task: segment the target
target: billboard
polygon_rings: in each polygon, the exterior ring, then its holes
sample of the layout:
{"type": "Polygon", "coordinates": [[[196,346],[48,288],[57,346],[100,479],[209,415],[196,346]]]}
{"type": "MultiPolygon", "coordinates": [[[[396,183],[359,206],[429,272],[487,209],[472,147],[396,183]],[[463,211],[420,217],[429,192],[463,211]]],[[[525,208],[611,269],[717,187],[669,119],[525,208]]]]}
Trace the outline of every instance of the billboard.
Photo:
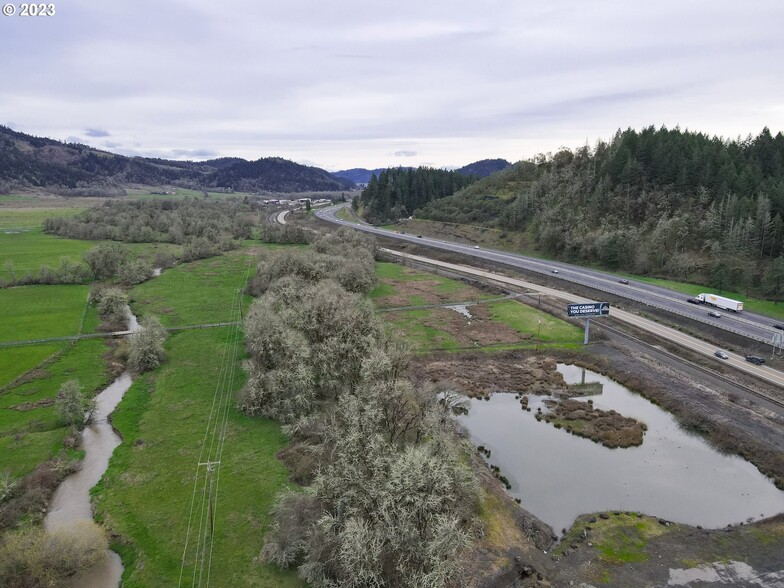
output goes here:
{"type": "Polygon", "coordinates": [[[608,302],[591,302],[593,303],[571,304],[567,305],[567,313],[569,317],[581,317],[602,316],[609,315],[610,311],[610,306],[608,302]]]}

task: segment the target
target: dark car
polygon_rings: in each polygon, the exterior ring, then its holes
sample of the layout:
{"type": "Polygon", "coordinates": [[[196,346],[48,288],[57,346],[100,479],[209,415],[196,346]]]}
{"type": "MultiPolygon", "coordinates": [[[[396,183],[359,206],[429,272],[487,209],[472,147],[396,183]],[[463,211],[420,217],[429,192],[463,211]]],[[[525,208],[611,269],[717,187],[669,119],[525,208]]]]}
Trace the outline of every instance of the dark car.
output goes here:
{"type": "Polygon", "coordinates": [[[780,330],[784,330],[784,324],[777,324],[773,326],[776,329],[780,330]]]}
{"type": "Polygon", "coordinates": [[[764,359],[758,356],[749,355],[744,357],[746,361],[756,365],[761,365],[765,363],[764,359]]]}
{"type": "Polygon", "coordinates": [[[619,278],[618,283],[622,284],[627,285],[629,284],[629,280],[625,279],[620,279],[619,278]]]}
{"type": "Polygon", "coordinates": [[[419,238],[422,238],[422,235],[418,235],[415,237],[419,238]]]}
{"type": "Polygon", "coordinates": [[[694,304],[699,304],[700,302],[698,299],[694,298],[687,298],[686,302],[694,304]]]}

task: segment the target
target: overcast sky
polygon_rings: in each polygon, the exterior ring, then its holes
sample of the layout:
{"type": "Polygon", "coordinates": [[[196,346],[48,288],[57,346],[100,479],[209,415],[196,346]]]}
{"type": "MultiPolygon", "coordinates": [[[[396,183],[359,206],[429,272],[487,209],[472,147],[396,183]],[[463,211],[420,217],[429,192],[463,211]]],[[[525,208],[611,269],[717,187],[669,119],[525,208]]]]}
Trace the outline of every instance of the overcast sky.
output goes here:
{"type": "Polygon", "coordinates": [[[772,1],[498,0],[399,0],[393,3],[350,0],[55,0],[54,17],[0,17],[0,123],[27,133],[80,142],[120,153],[191,159],[280,156],[329,169],[407,165],[459,166],[479,159],[501,157],[513,162],[564,146],[575,147],[609,137],[619,128],[668,125],[732,137],[758,133],[766,125],[774,132],[784,130],[784,1],[772,1]]]}

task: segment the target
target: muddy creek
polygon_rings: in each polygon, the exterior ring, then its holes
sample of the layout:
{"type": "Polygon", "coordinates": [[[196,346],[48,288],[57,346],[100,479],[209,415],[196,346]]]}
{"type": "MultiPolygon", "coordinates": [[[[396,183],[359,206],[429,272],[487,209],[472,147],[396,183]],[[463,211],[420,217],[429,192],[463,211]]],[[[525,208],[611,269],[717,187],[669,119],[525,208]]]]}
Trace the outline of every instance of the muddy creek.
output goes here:
{"type": "MultiPolygon", "coordinates": [[[[45,527],[49,531],[70,526],[79,521],[93,519],[89,491],[99,481],[105,472],[114,449],[122,442],[114,431],[108,419],[132,383],[132,379],[129,373],[125,372],[95,397],[96,407],[89,424],[84,428],[81,438],[81,448],[86,452],[79,471],[67,477],[56,490],[44,521],[45,527]]],[[[119,586],[123,570],[119,555],[109,549],[106,559],[85,574],[75,579],[70,585],[81,588],[105,588],[119,586]]],[[[129,331],[136,331],[139,327],[136,317],[129,312],[129,331]]]]}
{"type": "Polygon", "coordinates": [[[602,393],[580,398],[586,402],[590,398],[596,408],[615,411],[646,423],[648,428],[641,446],[622,449],[610,449],[535,419],[537,408],[544,410],[543,397],[529,395],[531,412],[523,411],[512,393],[496,393],[487,401],[472,399],[469,414],[460,419],[469,431],[475,445],[483,445],[492,451],[488,462],[498,466],[511,483],[511,495],[521,499],[523,507],[551,526],[559,536],[580,514],[611,510],[635,511],[677,522],[713,528],[769,517],[784,511],[784,494],[752,464],[737,456],[724,455],[709,445],[700,437],[690,434],[679,426],[672,415],[608,378],[581,368],[559,364],[558,369],[568,384],[590,384],[602,393]]]}

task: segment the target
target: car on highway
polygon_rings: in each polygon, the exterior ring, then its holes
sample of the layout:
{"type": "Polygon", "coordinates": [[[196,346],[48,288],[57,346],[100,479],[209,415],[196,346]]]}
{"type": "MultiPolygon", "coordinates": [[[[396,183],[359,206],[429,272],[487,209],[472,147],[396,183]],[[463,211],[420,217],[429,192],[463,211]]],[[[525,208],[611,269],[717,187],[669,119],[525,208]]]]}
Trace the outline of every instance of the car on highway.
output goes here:
{"type": "Polygon", "coordinates": [[[554,274],[558,274],[560,272],[556,269],[554,269],[550,271],[554,274]]]}
{"type": "Polygon", "coordinates": [[[748,355],[744,357],[746,361],[756,365],[761,365],[765,363],[765,360],[761,357],[752,355],[748,355]]]}
{"type": "Polygon", "coordinates": [[[416,235],[417,238],[422,238],[422,235],[416,235]]]}
{"type": "Polygon", "coordinates": [[[619,278],[618,283],[622,284],[627,285],[629,284],[629,280],[625,279],[620,279],[619,278]]]}
{"type": "Polygon", "coordinates": [[[773,325],[773,328],[780,330],[784,330],[784,324],[777,324],[773,325]]]}
{"type": "Polygon", "coordinates": [[[477,244],[476,246],[475,244],[474,249],[478,249],[480,248],[477,244]]]}
{"type": "Polygon", "coordinates": [[[695,298],[687,298],[686,302],[687,301],[689,303],[696,304],[700,304],[700,301],[695,298]]]}
{"type": "Polygon", "coordinates": [[[725,352],[721,350],[718,350],[714,352],[714,356],[721,359],[725,360],[729,359],[729,355],[725,352]]]}
{"type": "Polygon", "coordinates": [[[708,316],[715,318],[720,318],[722,317],[721,313],[714,311],[709,311],[708,314],[708,316]]]}

